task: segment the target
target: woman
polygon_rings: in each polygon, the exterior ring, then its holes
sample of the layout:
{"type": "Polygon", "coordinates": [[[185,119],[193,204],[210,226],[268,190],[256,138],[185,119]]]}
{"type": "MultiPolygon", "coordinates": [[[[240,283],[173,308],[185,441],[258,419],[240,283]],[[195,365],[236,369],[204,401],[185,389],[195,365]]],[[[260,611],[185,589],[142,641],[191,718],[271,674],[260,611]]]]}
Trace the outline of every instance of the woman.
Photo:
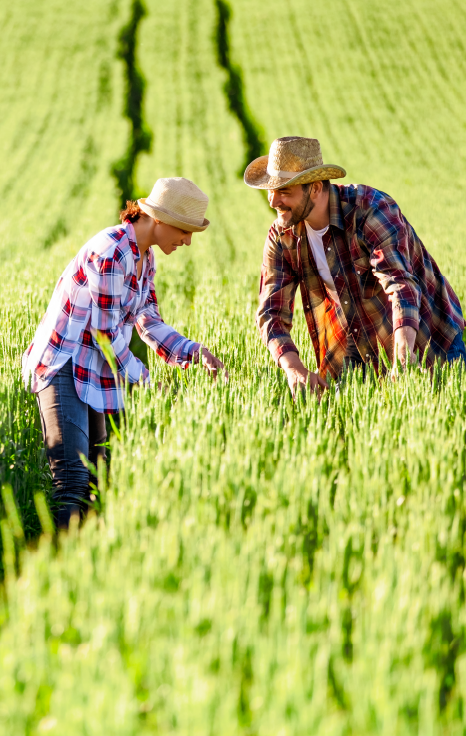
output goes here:
{"type": "MultiPolygon", "coordinates": [[[[178,177],[157,180],[149,198],[129,202],[120,215],[123,225],[108,228],[95,236],[83,246],[59,279],[48,308],[23,359],[23,379],[37,395],[47,456],[51,468],[57,527],[67,529],[71,516],[82,516],[89,504],[89,473],[79,458],[81,452],[96,466],[98,455],[105,457],[103,445],[106,440],[105,413],[117,413],[122,407],[122,384],[149,380],[148,369],[128,350],[134,323],[141,338],[169,364],[184,367],[199,360],[200,344],[185,338],[163,322],[158,309],[154,286],[155,262],[151,246],[156,244],[167,256],[183,245],[191,245],[192,233],[204,231],[210,222],[204,217],[209,198],[192,182],[178,177]],[[102,340],[111,344],[117,367],[117,382],[102,349],[102,340]]],[[[213,374],[224,368],[223,363],[202,346],[202,365],[213,374]]]]}

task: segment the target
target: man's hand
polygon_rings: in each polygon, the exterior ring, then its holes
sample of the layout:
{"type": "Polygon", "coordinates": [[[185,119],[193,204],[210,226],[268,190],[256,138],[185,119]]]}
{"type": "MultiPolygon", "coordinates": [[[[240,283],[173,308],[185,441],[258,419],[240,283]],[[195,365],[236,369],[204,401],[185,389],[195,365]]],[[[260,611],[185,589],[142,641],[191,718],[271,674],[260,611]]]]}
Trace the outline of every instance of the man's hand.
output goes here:
{"type": "Polygon", "coordinates": [[[415,363],[417,359],[414,353],[414,349],[417,333],[414,328],[408,326],[404,326],[398,328],[394,333],[393,364],[391,374],[392,380],[396,380],[397,372],[397,356],[400,361],[403,368],[406,368],[406,360],[407,350],[408,350],[410,363],[415,363]]]}
{"type": "Polygon", "coordinates": [[[317,374],[310,371],[304,366],[297,353],[291,351],[282,355],[279,360],[280,367],[285,371],[292,395],[295,396],[296,388],[304,389],[308,383],[311,391],[316,391],[320,393],[324,390],[328,388],[328,384],[317,374]]]}
{"type": "Polygon", "coordinates": [[[224,365],[220,360],[216,357],[205,347],[201,345],[201,348],[193,354],[192,363],[199,363],[199,353],[203,354],[202,355],[202,366],[216,379],[219,370],[224,370],[225,376],[225,380],[229,379],[228,371],[225,370],[224,365]]]}

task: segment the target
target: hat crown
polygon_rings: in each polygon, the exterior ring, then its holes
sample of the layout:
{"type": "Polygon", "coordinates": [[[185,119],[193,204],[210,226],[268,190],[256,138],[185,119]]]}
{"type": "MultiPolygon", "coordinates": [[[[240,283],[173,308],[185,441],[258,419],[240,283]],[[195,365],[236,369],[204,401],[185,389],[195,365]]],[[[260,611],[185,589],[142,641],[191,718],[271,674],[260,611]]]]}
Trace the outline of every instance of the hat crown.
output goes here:
{"type": "Polygon", "coordinates": [[[161,209],[171,214],[196,225],[202,226],[209,199],[205,193],[191,181],[182,177],[172,177],[168,178],[161,178],[157,180],[149,196],[145,201],[147,205],[161,209]]]}
{"type": "Polygon", "coordinates": [[[270,147],[267,170],[270,175],[278,175],[274,172],[298,173],[314,167],[323,165],[322,155],[319,141],[316,139],[297,137],[285,137],[274,140],[270,147]]]}
{"type": "Polygon", "coordinates": [[[319,141],[316,139],[294,136],[275,139],[273,142],[268,155],[258,157],[247,166],[244,176],[245,183],[253,188],[273,190],[289,186],[301,185],[318,181],[342,178],[346,175],[346,171],[340,166],[332,164],[324,164],[319,141]]]}

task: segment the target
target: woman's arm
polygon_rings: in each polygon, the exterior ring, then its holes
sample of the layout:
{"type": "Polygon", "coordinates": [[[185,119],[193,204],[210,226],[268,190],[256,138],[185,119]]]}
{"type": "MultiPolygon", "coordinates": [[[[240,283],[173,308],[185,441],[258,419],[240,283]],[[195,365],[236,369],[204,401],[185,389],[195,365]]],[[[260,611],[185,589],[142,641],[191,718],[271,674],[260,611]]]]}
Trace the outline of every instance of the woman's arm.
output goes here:
{"type": "Polygon", "coordinates": [[[137,318],[136,327],[141,338],[161,357],[170,365],[187,368],[189,364],[199,362],[199,353],[202,353],[202,365],[216,377],[218,370],[224,370],[224,364],[205,347],[184,337],[171,327],[165,324],[160,314],[153,284],[150,284],[148,297],[137,318]]]}
{"type": "Polygon", "coordinates": [[[150,284],[148,296],[137,316],[136,327],[141,339],[159,355],[169,365],[185,368],[191,363],[194,353],[199,350],[200,344],[182,336],[173,328],[165,324],[160,314],[153,284],[150,284]]]}

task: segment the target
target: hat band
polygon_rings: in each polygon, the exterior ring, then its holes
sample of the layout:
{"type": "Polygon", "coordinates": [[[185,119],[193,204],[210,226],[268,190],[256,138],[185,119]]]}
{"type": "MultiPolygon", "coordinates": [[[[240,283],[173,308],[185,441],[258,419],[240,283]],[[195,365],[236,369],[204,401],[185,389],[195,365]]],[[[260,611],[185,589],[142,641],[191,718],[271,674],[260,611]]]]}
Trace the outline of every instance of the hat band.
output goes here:
{"type": "Polygon", "coordinates": [[[304,172],[300,171],[296,171],[292,172],[279,170],[278,169],[274,169],[268,166],[267,167],[267,172],[270,176],[282,178],[292,178],[304,172]]]}
{"type": "Polygon", "coordinates": [[[159,211],[173,218],[178,220],[183,223],[195,226],[202,226],[205,218],[202,214],[199,219],[197,217],[196,219],[189,217],[183,213],[183,214],[175,212],[149,200],[151,199],[146,197],[145,204],[155,211],[159,211]]]}

